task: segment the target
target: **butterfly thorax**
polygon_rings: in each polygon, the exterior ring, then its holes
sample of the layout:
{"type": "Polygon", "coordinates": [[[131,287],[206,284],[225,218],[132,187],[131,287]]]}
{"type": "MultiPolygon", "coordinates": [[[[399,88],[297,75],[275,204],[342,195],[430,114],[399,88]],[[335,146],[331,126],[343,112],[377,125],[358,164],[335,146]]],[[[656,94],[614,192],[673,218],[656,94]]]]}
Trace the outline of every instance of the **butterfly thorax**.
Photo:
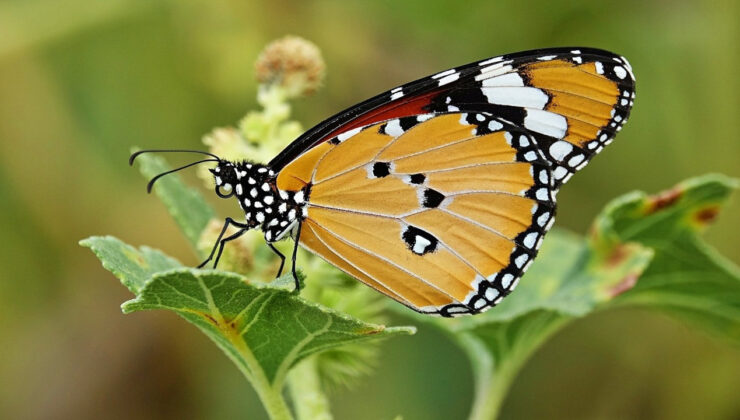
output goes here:
{"type": "Polygon", "coordinates": [[[264,233],[266,241],[274,242],[284,238],[304,217],[305,208],[309,190],[308,186],[300,191],[287,191],[278,189],[276,185],[277,174],[266,165],[247,161],[237,162],[222,161],[219,166],[211,171],[214,175],[218,194],[222,197],[234,196],[244,212],[247,225],[251,228],[260,228],[264,233]],[[219,189],[225,190],[228,194],[221,193],[219,189]]]}

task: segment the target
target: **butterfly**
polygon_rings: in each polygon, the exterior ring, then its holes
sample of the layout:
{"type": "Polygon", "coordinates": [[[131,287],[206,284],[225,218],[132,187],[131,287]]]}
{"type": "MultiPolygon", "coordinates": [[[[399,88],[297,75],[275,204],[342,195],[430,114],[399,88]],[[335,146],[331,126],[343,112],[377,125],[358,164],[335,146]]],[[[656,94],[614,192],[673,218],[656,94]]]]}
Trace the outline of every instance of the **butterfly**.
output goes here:
{"type": "MultiPolygon", "coordinates": [[[[544,237],[554,222],[557,191],[609,143],[627,120],[635,97],[635,81],[631,67],[625,58],[603,50],[575,47],[533,50],[494,57],[443,71],[389,90],[334,115],[301,135],[268,163],[228,161],[208,152],[193,151],[210,157],[161,174],[150,180],[149,189],[160,176],[200,163],[216,162],[212,172],[218,197],[235,198],[245,214],[244,222],[227,218],[210,255],[199,267],[213,260],[215,269],[225,244],[251,229],[262,229],[267,245],[281,258],[280,276],[286,259],[272,244],[288,237],[293,237],[292,273],[298,287],[295,265],[298,244],[355,278],[417,312],[448,317],[480,313],[500,302],[514,287],[535,258],[544,237]],[[239,230],[224,238],[230,224],[239,230]]],[[[144,150],[131,155],[131,163],[139,154],[164,150],[144,150]]]]}

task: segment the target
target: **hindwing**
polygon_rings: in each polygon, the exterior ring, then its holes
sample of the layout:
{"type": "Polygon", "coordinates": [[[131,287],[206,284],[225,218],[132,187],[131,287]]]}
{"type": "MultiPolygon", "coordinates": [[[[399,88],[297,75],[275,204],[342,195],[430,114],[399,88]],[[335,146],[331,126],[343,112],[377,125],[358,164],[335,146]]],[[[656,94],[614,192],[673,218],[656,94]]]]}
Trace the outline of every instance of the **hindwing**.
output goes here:
{"type": "Polygon", "coordinates": [[[534,257],[545,233],[553,221],[555,205],[550,168],[529,133],[487,113],[443,113],[427,114],[375,123],[317,146],[284,168],[278,175],[278,188],[287,189],[294,185],[311,185],[300,239],[302,245],[360,280],[417,311],[448,316],[463,313],[477,313],[495,304],[512,290],[534,257]]]}

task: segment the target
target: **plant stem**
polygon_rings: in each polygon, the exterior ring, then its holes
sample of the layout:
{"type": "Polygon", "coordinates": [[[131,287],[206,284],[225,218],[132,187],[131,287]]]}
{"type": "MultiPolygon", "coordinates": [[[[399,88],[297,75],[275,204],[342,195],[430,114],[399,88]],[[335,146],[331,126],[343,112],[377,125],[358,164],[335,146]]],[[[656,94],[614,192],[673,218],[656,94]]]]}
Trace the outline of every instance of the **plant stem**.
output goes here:
{"type": "Polygon", "coordinates": [[[513,378],[518,370],[513,368],[512,363],[497,365],[492,355],[487,349],[480,339],[470,334],[463,334],[457,339],[467,353],[472,365],[475,384],[475,392],[473,404],[469,420],[488,420],[497,418],[501,405],[513,378]]]}
{"type": "Polygon", "coordinates": [[[293,416],[284,397],[280,386],[276,387],[271,384],[265,375],[261,367],[252,353],[242,341],[238,340],[231,340],[233,344],[239,352],[241,359],[232,356],[230,352],[226,352],[253,387],[257,393],[261,401],[271,420],[293,420],[293,416]]]}
{"type": "Polygon", "coordinates": [[[288,375],[288,383],[290,394],[292,398],[297,416],[298,420],[332,420],[333,418],[329,410],[329,403],[328,399],[322,390],[315,357],[308,357],[293,367],[292,371],[288,375]]]}
{"type": "Polygon", "coordinates": [[[475,384],[475,391],[473,404],[469,420],[491,420],[497,418],[503,402],[512,382],[524,364],[535,351],[553,334],[568,322],[571,318],[543,312],[536,321],[527,325],[528,333],[513,341],[504,340],[499,341],[489,336],[487,341],[482,337],[471,332],[461,332],[455,335],[455,340],[467,354],[471,362],[475,384]]]}

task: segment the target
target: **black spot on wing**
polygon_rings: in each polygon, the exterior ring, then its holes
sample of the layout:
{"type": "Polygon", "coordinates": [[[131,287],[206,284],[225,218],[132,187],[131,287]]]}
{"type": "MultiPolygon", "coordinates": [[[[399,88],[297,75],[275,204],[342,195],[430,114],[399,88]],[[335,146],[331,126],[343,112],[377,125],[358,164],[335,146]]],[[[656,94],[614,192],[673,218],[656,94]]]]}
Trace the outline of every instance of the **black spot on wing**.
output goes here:
{"type": "Polygon", "coordinates": [[[409,176],[411,184],[423,184],[426,178],[424,174],[420,173],[416,173],[418,174],[413,174],[409,176]]]}
{"type": "Polygon", "coordinates": [[[416,117],[417,116],[407,116],[409,117],[404,117],[399,119],[399,124],[401,128],[402,128],[404,132],[407,131],[414,126],[419,123],[419,122],[416,117]]]}
{"type": "Polygon", "coordinates": [[[426,189],[423,194],[423,203],[424,207],[429,208],[435,208],[439,206],[445,197],[443,194],[433,189],[426,189]]]}
{"type": "Polygon", "coordinates": [[[389,175],[390,173],[389,163],[385,162],[377,162],[373,164],[373,175],[377,178],[381,178],[389,175]]]}

